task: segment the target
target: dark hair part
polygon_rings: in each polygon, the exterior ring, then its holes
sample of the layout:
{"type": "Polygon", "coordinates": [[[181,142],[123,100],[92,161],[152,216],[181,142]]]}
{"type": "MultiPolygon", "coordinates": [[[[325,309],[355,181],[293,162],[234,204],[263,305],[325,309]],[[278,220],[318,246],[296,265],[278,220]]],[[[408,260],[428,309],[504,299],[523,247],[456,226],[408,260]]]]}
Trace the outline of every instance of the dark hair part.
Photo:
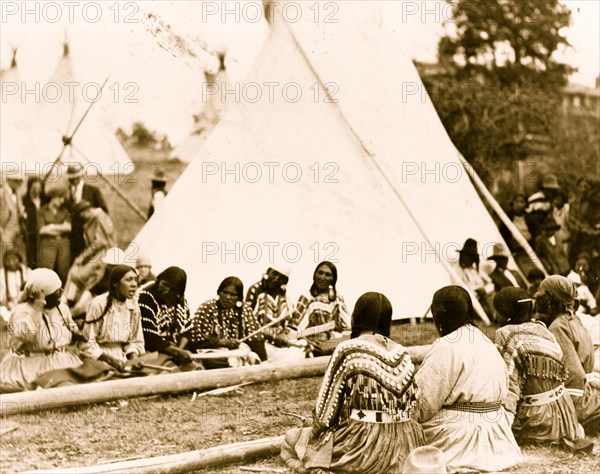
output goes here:
{"type": "Polygon", "coordinates": [[[115,265],[112,269],[110,273],[108,287],[109,287],[108,292],[107,301],[103,311],[99,317],[93,321],[85,322],[85,324],[92,324],[97,322],[103,319],[106,315],[112,306],[113,302],[116,298],[116,287],[120,281],[127,273],[131,272],[138,273],[134,268],[127,265],[115,265]]]}
{"type": "Polygon", "coordinates": [[[328,261],[323,261],[317,265],[313,274],[313,283],[310,289],[310,294],[314,297],[318,296],[319,292],[316,285],[315,281],[316,277],[316,274],[320,267],[325,266],[329,268],[332,273],[333,279],[331,286],[333,287],[333,300],[330,294],[330,301],[334,301],[337,297],[336,285],[338,276],[336,266],[332,262],[328,261]]]}
{"type": "Polygon", "coordinates": [[[471,298],[467,290],[461,287],[452,285],[444,287],[434,293],[431,309],[434,321],[441,336],[444,336],[453,332],[464,325],[472,323],[474,318],[474,310],[471,298]]]}
{"type": "Polygon", "coordinates": [[[354,308],[351,319],[351,338],[358,337],[364,331],[373,331],[386,337],[390,336],[391,323],[393,310],[390,301],[385,295],[375,292],[369,292],[362,295],[357,301],[354,308]]]}
{"type": "Polygon", "coordinates": [[[219,286],[217,290],[217,294],[220,294],[226,287],[230,286],[234,286],[239,301],[243,301],[243,292],[244,288],[243,283],[240,279],[234,276],[231,276],[224,279],[219,286]]]}

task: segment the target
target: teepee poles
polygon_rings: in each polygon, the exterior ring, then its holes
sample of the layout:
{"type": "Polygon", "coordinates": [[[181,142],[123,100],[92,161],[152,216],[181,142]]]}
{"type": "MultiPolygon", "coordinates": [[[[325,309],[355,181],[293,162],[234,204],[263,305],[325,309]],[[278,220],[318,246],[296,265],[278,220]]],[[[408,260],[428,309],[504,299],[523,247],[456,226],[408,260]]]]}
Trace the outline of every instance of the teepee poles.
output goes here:
{"type": "MultiPolygon", "coordinates": [[[[133,211],[141,220],[145,222],[147,218],[146,214],[129,198],[109,179],[102,173],[99,174],[100,179],[108,185],[133,211]]],[[[72,144],[73,149],[88,163],[92,163],[92,161],[88,158],[85,155],[79,148],[72,144]]]]}
{"type": "MultiPolygon", "coordinates": [[[[43,178],[43,183],[45,183],[51,174],[53,170],[60,162],[65,151],[68,146],[72,146],[72,141],[74,136],[80,127],[92,108],[96,101],[92,101],[89,105],[74,129],[69,136],[63,136],[62,138],[63,146],[59,155],[54,161],[46,174],[43,178]]],[[[107,77],[101,86],[99,91],[99,95],[101,95],[104,88],[108,81],[107,77]]]]}
{"type": "MultiPolygon", "coordinates": [[[[500,205],[489,191],[477,173],[473,168],[461,154],[457,152],[459,158],[464,168],[477,189],[496,213],[501,220],[507,227],[510,231],[512,235],[525,251],[535,266],[543,272],[547,277],[547,273],[536,254],[527,241],[506,214],[500,205]]],[[[525,276],[519,271],[519,272],[526,282],[525,276]]]]}

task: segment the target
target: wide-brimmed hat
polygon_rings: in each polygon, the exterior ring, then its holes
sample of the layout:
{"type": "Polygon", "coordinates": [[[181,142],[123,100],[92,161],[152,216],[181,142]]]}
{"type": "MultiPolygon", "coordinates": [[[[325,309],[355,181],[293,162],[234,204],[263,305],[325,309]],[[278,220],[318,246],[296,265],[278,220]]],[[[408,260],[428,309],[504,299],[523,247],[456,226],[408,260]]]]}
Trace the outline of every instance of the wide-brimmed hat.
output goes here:
{"type": "Polygon", "coordinates": [[[553,174],[547,174],[549,175],[545,175],[542,181],[542,188],[547,189],[560,189],[557,176],[553,174]]]}
{"type": "Polygon", "coordinates": [[[509,259],[510,255],[504,246],[500,243],[497,243],[493,245],[493,246],[491,255],[486,259],[489,260],[495,260],[499,258],[505,258],[509,259]]]}
{"type": "Polygon", "coordinates": [[[462,254],[474,256],[478,256],[477,245],[477,241],[471,238],[467,238],[462,248],[457,251],[461,254],[462,254]]]}
{"type": "Polygon", "coordinates": [[[72,163],[74,164],[69,164],[67,168],[67,177],[69,180],[83,177],[83,167],[78,163],[72,163]]]}
{"type": "Polygon", "coordinates": [[[402,472],[404,474],[446,474],[447,472],[446,462],[444,454],[440,449],[432,446],[421,446],[411,451],[406,460],[402,472]]]}

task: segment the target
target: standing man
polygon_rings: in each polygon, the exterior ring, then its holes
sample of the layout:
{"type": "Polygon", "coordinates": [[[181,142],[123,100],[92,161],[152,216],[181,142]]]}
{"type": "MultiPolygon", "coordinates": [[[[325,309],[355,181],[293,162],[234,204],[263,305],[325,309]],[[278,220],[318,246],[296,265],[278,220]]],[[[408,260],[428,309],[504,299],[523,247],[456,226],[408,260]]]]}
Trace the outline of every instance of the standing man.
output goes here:
{"type": "Polygon", "coordinates": [[[162,203],[167,194],[166,188],[167,182],[164,172],[160,169],[156,169],[151,179],[151,201],[149,206],[148,215],[148,219],[150,218],[162,203]]]}
{"type": "Polygon", "coordinates": [[[69,182],[70,198],[70,206],[72,217],[71,246],[71,260],[73,261],[86,247],[83,228],[84,222],[73,212],[74,206],[84,200],[89,202],[92,208],[100,208],[108,215],[108,208],[101,192],[97,187],[85,183],[83,176],[83,168],[81,164],[77,163],[68,164],[67,173],[67,177],[69,182]]]}
{"type": "Polygon", "coordinates": [[[22,237],[20,224],[21,220],[24,216],[23,204],[19,195],[19,190],[22,184],[22,179],[19,173],[13,175],[3,176],[3,181],[0,188],[0,261],[3,261],[3,256],[5,251],[10,248],[15,249],[23,258],[25,253],[24,244],[22,237]]]}

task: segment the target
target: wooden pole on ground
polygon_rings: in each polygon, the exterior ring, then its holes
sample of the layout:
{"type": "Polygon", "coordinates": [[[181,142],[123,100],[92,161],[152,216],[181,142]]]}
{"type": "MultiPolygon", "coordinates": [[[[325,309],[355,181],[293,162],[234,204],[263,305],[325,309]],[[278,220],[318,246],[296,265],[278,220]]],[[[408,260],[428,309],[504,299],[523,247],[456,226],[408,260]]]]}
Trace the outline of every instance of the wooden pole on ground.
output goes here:
{"type": "MultiPolygon", "coordinates": [[[[100,402],[121,399],[195,391],[202,391],[252,382],[256,383],[284,379],[288,379],[324,375],[330,356],[305,359],[293,365],[288,362],[268,363],[245,367],[163,374],[143,377],[108,381],[16,393],[0,394],[0,416],[5,416],[100,402]]],[[[413,362],[417,363],[421,362],[431,346],[411,346],[406,348],[413,362]]]]}
{"type": "Polygon", "coordinates": [[[246,462],[258,458],[273,456],[280,452],[283,436],[279,436],[219,446],[211,448],[169,455],[83,467],[50,469],[46,470],[28,471],[28,473],[64,473],[93,474],[108,473],[162,474],[185,473],[226,464],[246,462]]]}

